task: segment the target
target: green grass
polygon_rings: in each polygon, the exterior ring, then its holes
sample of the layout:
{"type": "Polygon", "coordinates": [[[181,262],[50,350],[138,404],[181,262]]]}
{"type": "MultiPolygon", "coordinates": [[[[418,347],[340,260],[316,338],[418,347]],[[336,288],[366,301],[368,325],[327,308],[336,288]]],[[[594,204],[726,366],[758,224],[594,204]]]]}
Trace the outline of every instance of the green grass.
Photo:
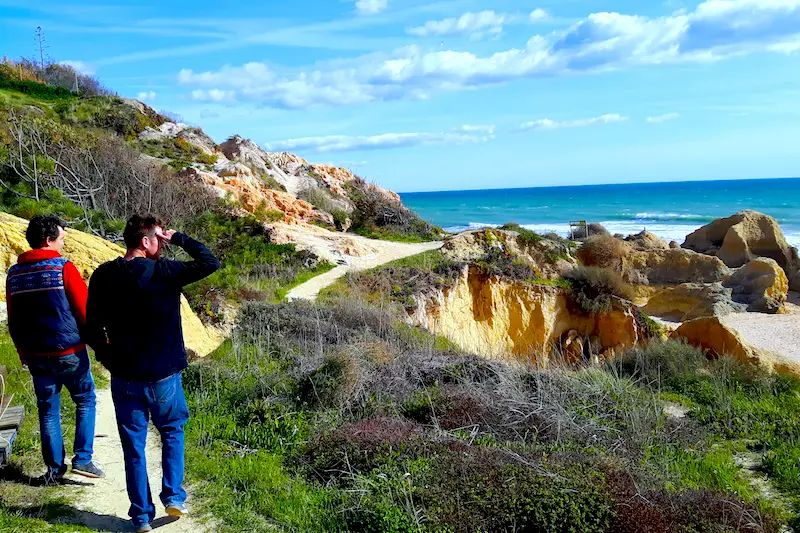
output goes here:
{"type": "Polygon", "coordinates": [[[370,229],[361,227],[350,230],[354,233],[370,239],[390,241],[394,242],[413,243],[418,243],[427,242],[431,240],[418,235],[404,233],[376,227],[370,229]]]}

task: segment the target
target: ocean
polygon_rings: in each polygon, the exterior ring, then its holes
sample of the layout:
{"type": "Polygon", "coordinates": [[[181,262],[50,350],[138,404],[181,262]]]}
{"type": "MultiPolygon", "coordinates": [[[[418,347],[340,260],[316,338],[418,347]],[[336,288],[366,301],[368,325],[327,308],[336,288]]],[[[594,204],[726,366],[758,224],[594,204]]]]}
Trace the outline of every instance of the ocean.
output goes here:
{"type": "Polygon", "coordinates": [[[717,218],[726,217],[745,209],[763,212],[777,219],[789,243],[800,248],[800,178],[786,179],[766,179],[599,185],[406,193],[401,194],[402,201],[424,219],[452,232],[496,226],[514,221],[529,229],[543,233],[552,231],[565,236],[569,234],[569,222],[576,219],[602,223],[611,233],[632,234],[645,229],[667,240],[682,243],[686,235],[717,218]]]}

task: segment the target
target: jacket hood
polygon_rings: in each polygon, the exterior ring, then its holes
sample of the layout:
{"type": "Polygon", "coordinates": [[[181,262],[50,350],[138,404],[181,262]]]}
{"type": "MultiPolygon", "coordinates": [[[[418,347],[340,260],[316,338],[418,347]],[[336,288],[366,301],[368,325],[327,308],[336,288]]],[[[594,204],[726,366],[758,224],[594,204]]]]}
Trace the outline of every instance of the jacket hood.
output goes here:
{"type": "Polygon", "coordinates": [[[54,258],[61,257],[61,254],[57,251],[45,249],[35,249],[19,254],[18,264],[27,264],[34,263],[54,258]]]}
{"type": "Polygon", "coordinates": [[[156,262],[152,259],[140,258],[135,258],[131,260],[126,260],[121,257],[114,261],[115,266],[121,274],[122,279],[141,290],[149,283],[154,274],[156,262]]]}

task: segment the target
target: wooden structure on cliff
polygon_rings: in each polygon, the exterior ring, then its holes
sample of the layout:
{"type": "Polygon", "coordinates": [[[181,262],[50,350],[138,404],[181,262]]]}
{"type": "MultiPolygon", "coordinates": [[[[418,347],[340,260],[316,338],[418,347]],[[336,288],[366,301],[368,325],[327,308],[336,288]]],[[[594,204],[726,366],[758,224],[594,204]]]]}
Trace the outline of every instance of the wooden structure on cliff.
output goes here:
{"type": "Polygon", "coordinates": [[[577,221],[570,221],[570,240],[575,240],[583,238],[588,238],[588,223],[584,220],[577,221]]]}
{"type": "Polygon", "coordinates": [[[6,371],[5,367],[0,366],[0,468],[8,463],[11,453],[13,444],[16,439],[19,428],[24,418],[24,406],[10,406],[11,397],[6,398],[4,394],[6,378],[6,371]]]}

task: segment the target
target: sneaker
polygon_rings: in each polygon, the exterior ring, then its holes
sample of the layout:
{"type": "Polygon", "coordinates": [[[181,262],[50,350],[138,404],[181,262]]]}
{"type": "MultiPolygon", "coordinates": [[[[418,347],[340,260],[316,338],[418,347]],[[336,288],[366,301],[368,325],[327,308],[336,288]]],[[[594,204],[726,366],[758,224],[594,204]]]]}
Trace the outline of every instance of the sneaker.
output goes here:
{"type": "Polygon", "coordinates": [[[88,463],[81,465],[73,464],[72,469],[72,473],[75,474],[90,478],[104,478],[105,474],[102,469],[102,465],[96,461],[93,460],[88,463]]]}
{"type": "Polygon", "coordinates": [[[185,504],[181,503],[174,503],[166,506],[165,510],[167,515],[174,517],[181,517],[188,514],[188,509],[185,504]]]}
{"type": "Polygon", "coordinates": [[[38,480],[41,483],[45,485],[53,485],[58,484],[62,482],[67,470],[66,466],[65,466],[58,470],[53,470],[49,468],[38,480]]]}
{"type": "Polygon", "coordinates": [[[137,533],[148,533],[153,531],[153,528],[150,523],[145,523],[141,525],[137,528],[137,533]]]}

